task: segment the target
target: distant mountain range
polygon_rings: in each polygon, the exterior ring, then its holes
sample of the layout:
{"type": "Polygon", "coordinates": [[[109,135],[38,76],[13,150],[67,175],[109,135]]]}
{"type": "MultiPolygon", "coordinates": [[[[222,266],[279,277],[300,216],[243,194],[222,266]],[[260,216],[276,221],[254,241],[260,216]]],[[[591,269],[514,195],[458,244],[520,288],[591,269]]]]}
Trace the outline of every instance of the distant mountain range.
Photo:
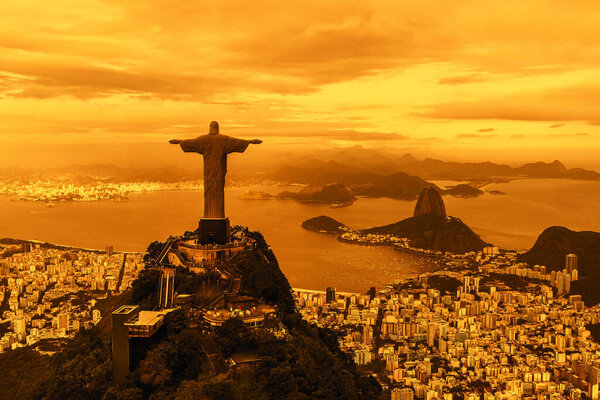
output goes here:
{"type": "MultiPolygon", "coordinates": [[[[489,162],[467,163],[446,161],[430,158],[420,160],[410,154],[399,155],[381,149],[361,149],[352,148],[316,154],[309,158],[288,154],[279,160],[273,159],[263,162],[255,168],[247,165],[243,168],[233,168],[228,174],[228,182],[244,183],[271,182],[308,184],[313,183],[327,184],[340,183],[353,188],[353,194],[376,197],[413,198],[427,185],[432,186],[426,181],[432,179],[477,182],[499,182],[515,178],[559,178],[583,180],[600,180],[600,172],[578,168],[567,168],[559,161],[530,163],[517,167],[489,162]]],[[[109,182],[113,183],[150,181],[161,182],[176,182],[202,179],[201,162],[193,169],[170,166],[124,168],[109,164],[73,165],[69,167],[36,169],[30,168],[0,168],[0,180],[4,182],[16,182],[37,179],[43,180],[56,178],[76,184],[91,184],[99,182],[109,182]]],[[[478,194],[468,189],[471,194],[459,193],[458,196],[472,196],[478,194]]]]}
{"type": "Polygon", "coordinates": [[[375,160],[360,160],[349,157],[340,157],[339,159],[326,161],[315,159],[293,165],[285,165],[269,175],[272,179],[285,182],[302,183],[316,182],[325,183],[338,182],[348,184],[356,184],[369,182],[376,176],[388,176],[401,172],[427,179],[480,181],[478,180],[495,180],[505,178],[559,178],[583,180],[600,180],[599,172],[577,168],[567,168],[558,160],[549,163],[541,162],[530,163],[517,167],[489,162],[470,163],[452,162],[429,158],[419,160],[409,154],[397,157],[382,157],[375,160]]]}

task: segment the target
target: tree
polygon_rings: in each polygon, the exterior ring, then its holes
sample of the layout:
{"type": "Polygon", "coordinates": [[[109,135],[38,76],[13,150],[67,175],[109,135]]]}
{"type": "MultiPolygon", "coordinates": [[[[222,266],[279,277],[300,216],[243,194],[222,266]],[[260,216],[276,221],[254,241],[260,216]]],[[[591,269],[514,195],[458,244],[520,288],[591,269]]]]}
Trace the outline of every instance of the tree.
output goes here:
{"type": "Polygon", "coordinates": [[[143,258],[144,262],[150,262],[150,260],[155,259],[159,254],[165,243],[157,241],[152,241],[147,248],[146,253],[143,258]]]}
{"type": "Polygon", "coordinates": [[[145,384],[157,388],[167,385],[171,380],[174,372],[169,368],[168,363],[171,360],[176,357],[176,350],[172,344],[168,342],[163,342],[156,347],[148,351],[145,358],[140,364],[139,370],[140,376],[140,381],[145,384]]]}

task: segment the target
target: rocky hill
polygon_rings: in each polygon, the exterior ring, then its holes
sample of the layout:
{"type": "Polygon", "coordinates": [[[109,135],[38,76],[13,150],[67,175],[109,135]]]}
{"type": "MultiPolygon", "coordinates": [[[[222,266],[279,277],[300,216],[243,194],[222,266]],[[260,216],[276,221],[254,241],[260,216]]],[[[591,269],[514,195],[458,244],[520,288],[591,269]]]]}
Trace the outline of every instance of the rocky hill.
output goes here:
{"type": "Polygon", "coordinates": [[[459,218],[437,215],[429,213],[416,216],[388,225],[362,230],[361,233],[388,234],[409,239],[412,247],[431,250],[461,254],[472,251],[479,251],[488,244],[484,241],[465,224],[459,218]]]}
{"type": "Polygon", "coordinates": [[[305,187],[299,192],[290,192],[288,191],[280,193],[277,197],[281,199],[292,199],[303,202],[333,204],[352,204],[356,199],[348,189],[342,184],[327,184],[311,183],[305,187]]]}
{"type": "Polygon", "coordinates": [[[579,279],[571,283],[571,294],[577,294],[581,295],[586,305],[591,306],[600,303],[600,292],[598,288],[598,280],[600,276],[600,233],[591,231],[573,231],[563,226],[554,226],[546,229],[540,234],[534,245],[530,250],[519,257],[521,261],[526,262],[531,265],[544,265],[551,270],[562,270],[565,266],[565,255],[572,253],[578,256],[579,279]]]}
{"type": "Polygon", "coordinates": [[[326,233],[342,233],[348,229],[345,225],[338,221],[330,217],[326,216],[319,216],[307,220],[302,223],[302,227],[305,229],[317,232],[326,233]]]}
{"type": "Polygon", "coordinates": [[[573,231],[565,227],[559,226],[554,226],[546,229],[540,234],[533,247],[527,252],[520,256],[520,260],[532,265],[538,264],[547,266],[550,270],[562,270],[565,266],[565,256],[570,253],[578,255],[578,267],[580,275],[592,277],[596,278],[600,277],[600,233],[589,231],[573,231]]]}

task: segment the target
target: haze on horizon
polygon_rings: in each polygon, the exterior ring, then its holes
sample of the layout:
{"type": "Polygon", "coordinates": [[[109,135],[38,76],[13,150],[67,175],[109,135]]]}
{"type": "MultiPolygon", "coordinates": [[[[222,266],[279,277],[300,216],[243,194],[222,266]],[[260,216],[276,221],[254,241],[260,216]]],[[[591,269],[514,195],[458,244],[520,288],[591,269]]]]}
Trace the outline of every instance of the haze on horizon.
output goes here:
{"type": "Polygon", "coordinates": [[[256,2],[211,1],[195,2],[90,0],[43,2],[25,0],[0,4],[5,23],[0,28],[0,145],[3,149],[0,166],[46,166],[104,162],[141,164],[179,163],[180,154],[166,143],[172,137],[184,138],[206,133],[210,120],[218,120],[224,133],[246,138],[261,137],[263,154],[286,154],[313,149],[355,147],[380,148],[459,161],[490,161],[515,164],[532,161],[559,159],[570,167],[600,167],[596,155],[600,150],[600,45],[599,3],[595,1],[461,2],[422,1],[416,2],[377,1],[360,3],[350,1],[256,2]]]}

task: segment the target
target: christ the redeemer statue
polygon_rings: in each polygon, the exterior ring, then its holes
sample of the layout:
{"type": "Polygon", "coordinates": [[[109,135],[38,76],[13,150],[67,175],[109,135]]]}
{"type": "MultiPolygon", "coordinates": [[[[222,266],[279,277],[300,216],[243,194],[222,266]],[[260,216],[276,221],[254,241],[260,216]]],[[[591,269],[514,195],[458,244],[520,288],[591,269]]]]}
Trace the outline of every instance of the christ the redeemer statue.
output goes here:
{"type": "Polygon", "coordinates": [[[227,170],[227,154],[234,152],[244,153],[249,144],[259,144],[263,142],[257,139],[251,140],[246,140],[230,137],[225,135],[219,134],[219,125],[215,120],[210,123],[209,134],[200,136],[196,138],[184,140],[174,139],[170,140],[170,144],[179,144],[184,152],[195,152],[203,155],[204,163],[204,218],[211,218],[220,219],[225,218],[224,205],[224,195],[225,177],[227,170]]]}

